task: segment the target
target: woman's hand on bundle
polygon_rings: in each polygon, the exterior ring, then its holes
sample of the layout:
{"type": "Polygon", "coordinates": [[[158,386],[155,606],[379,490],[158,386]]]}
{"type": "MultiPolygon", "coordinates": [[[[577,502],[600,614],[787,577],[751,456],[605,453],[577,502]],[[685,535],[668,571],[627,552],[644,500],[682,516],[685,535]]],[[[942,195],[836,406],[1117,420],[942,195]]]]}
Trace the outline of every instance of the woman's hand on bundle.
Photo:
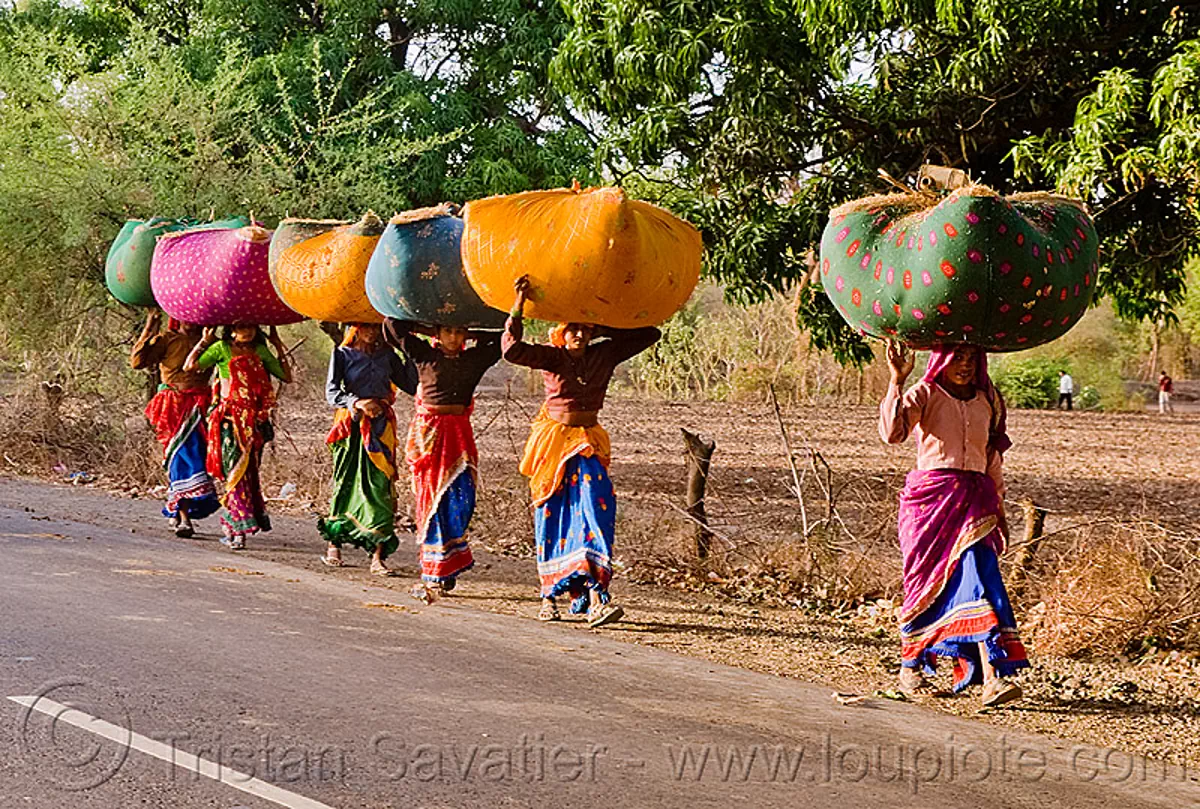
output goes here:
{"type": "Polygon", "coordinates": [[[517,296],[514,305],[512,314],[519,315],[523,309],[524,303],[527,301],[532,290],[532,282],[527,274],[519,277],[514,283],[514,289],[517,296]]]}
{"type": "Polygon", "coordinates": [[[914,368],[914,357],[912,353],[908,352],[902,344],[893,340],[888,340],[886,346],[886,355],[891,374],[892,381],[899,385],[903,384],[914,368]]]}
{"type": "Polygon", "coordinates": [[[194,345],[186,358],[183,367],[183,371],[191,373],[199,370],[198,362],[200,357],[205,351],[215,340],[216,330],[211,327],[206,327],[203,332],[200,340],[194,345]]]}

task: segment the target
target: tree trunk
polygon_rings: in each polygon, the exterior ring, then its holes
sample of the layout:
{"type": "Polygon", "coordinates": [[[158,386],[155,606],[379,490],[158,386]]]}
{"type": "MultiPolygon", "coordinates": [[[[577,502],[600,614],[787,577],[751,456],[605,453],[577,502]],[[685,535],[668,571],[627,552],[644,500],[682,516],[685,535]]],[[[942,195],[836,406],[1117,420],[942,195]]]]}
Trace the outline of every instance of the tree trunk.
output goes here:
{"type": "Polygon", "coordinates": [[[1031,499],[1025,499],[1021,504],[1025,522],[1022,543],[1014,560],[1012,588],[1014,594],[1022,594],[1031,567],[1041,542],[1047,511],[1034,503],[1031,499]]]}
{"type": "Polygon", "coordinates": [[[1151,350],[1144,376],[1144,380],[1148,381],[1155,380],[1159,363],[1160,339],[1160,324],[1156,321],[1151,323],[1151,350]]]}
{"type": "Polygon", "coordinates": [[[148,370],[144,373],[144,397],[147,405],[157,393],[160,379],[160,375],[157,366],[155,368],[148,370]]]}
{"type": "Polygon", "coordinates": [[[390,60],[397,71],[404,71],[406,67],[408,49],[412,36],[412,32],[406,21],[392,16],[398,12],[393,9],[388,13],[387,24],[389,35],[388,47],[390,60]]]}
{"type": "Polygon", "coordinates": [[[681,429],[685,445],[685,463],[688,475],[686,511],[694,520],[694,535],[697,558],[702,561],[709,557],[713,535],[708,526],[705,504],[705,496],[712,456],[715,450],[716,444],[714,440],[704,438],[685,429],[681,429]]]}
{"type": "Polygon", "coordinates": [[[61,412],[61,407],[65,397],[65,390],[61,382],[61,377],[57,375],[53,380],[42,381],[40,386],[45,400],[45,409],[43,415],[43,429],[47,436],[56,436],[60,434],[62,429],[61,412]]]}

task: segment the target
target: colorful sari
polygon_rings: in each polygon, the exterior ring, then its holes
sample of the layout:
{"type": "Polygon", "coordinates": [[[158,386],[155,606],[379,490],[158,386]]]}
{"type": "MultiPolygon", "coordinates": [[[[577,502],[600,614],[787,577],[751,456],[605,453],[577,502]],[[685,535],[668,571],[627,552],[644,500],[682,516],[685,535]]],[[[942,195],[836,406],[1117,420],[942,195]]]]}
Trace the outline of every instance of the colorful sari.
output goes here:
{"type": "Polygon", "coordinates": [[[225,495],[222,501],[227,512],[221,517],[222,529],[227,536],[244,535],[271,530],[270,521],[266,511],[259,475],[262,451],[270,429],[269,415],[275,401],[270,378],[261,358],[256,354],[236,354],[228,360],[229,380],[228,391],[213,408],[209,416],[209,435],[217,438],[209,443],[207,467],[212,477],[225,481],[225,495]]]}
{"type": "Polygon", "coordinates": [[[399,542],[394,530],[397,436],[396,417],[390,405],[383,414],[374,418],[341,407],[336,411],[333,426],[326,440],[332,452],[334,489],[329,516],[318,521],[318,530],[325,541],[338,547],[347,543],[371,553],[381,547],[381,559],[395,552],[399,542]]]}
{"type": "MultiPolygon", "coordinates": [[[[1000,677],[1008,676],[1029,665],[997,562],[1005,549],[1005,538],[1000,528],[1001,501],[994,480],[987,474],[959,469],[928,469],[911,471],[900,496],[899,535],[904,564],[904,599],[901,615],[902,666],[933,673],[937,656],[952,657],[955,693],[983,680],[982,662],[991,663],[1000,677]],[[989,659],[982,661],[979,645],[982,641],[989,659]]],[[[991,402],[993,414],[988,441],[989,449],[1001,454],[1012,444],[1007,435],[1004,405],[987,375],[985,355],[980,350],[975,384],[991,402]]],[[[939,347],[932,353],[924,379],[934,383],[953,357],[953,347],[939,347]]]]}
{"type": "Polygon", "coordinates": [[[603,603],[608,601],[608,586],[612,577],[612,554],[616,512],[615,493],[607,470],[611,460],[611,444],[607,432],[598,425],[590,427],[569,426],[551,419],[544,405],[533,424],[520,467],[520,472],[529,478],[534,511],[535,535],[541,596],[547,598],[568,594],[572,598],[571,612],[579,613],[587,611],[589,590],[597,590],[603,603]]]}
{"type": "Polygon", "coordinates": [[[162,511],[164,516],[177,518],[181,505],[191,519],[201,519],[215,513],[219,506],[215,488],[206,468],[207,443],[204,416],[211,399],[211,390],[206,387],[180,391],[163,384],[145,409],[145,414],[164,449],[164,464],[169,482],[166,503],[162,511]]]}
{"type": "Polygon", "coordinates": [[[421,547],[420,565],[423,581],[441,583],[451,581],[473,566],[474,561],[467,535],[475,505],[477,480],[478,454],[470,421],[473,404],[461,415],[439,414],[430,411],[418,396],[407,438],[406,456],[411,472],[417,524],[417,537],[421,547]]]}

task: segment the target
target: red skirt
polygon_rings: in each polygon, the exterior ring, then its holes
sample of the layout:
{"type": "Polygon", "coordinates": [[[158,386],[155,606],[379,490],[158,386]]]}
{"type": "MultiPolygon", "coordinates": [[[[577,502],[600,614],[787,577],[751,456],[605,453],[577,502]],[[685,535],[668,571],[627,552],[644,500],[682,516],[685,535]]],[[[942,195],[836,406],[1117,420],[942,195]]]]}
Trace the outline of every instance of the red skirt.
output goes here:
{"type": "Polygon", "coordinates": [[[143,412],[154,429],[157,438],[165,450],[194,410],[199,408],[202,414],[207,410],[211,399],[211,390],[207,387],[187,389],[182,391],[167,387],[162,387],[151,400],[143,412]]]}

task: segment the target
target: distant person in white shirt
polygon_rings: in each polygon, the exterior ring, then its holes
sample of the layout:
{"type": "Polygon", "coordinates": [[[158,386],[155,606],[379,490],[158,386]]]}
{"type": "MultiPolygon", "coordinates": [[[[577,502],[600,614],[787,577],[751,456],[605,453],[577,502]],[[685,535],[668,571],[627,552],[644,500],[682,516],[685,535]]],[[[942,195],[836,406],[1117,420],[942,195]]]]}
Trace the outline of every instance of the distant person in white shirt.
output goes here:
{"type": "Polygon", "coordinates": [[[1063,407],[1064,402],[1068,411],[1073,409],[1072,402],[1074,386],[1073,379],[1067,372],[1060,370],[1059,396],[1058,405],[1059,410],[1063,407]]]}
{"type": "Polygon", "coordinates": [[[1160,372],[1158,384],[1159,395],[1158,400],[1160,414],[1169,414],[1174,415],[1173,405],[1171,403],[1171,396],[1173,392],[1173,381],[1169,375],[1164,370],[1160,372]]]}

